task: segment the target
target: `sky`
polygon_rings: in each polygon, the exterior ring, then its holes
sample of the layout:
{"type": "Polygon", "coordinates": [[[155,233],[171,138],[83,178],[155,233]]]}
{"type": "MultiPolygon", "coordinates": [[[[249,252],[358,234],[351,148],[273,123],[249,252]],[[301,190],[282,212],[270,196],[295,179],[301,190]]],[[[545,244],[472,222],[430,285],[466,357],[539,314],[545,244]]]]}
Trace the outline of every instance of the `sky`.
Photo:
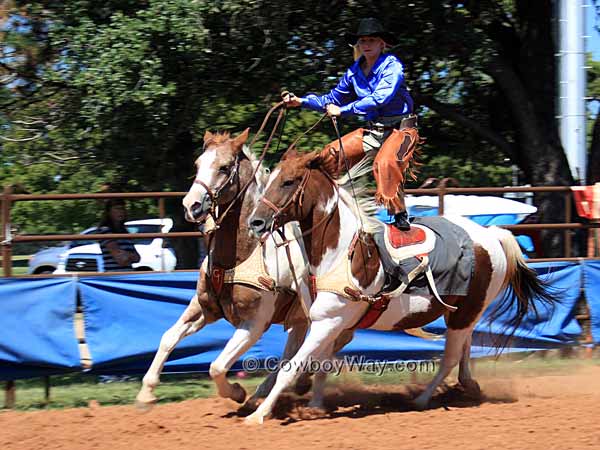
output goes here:
{"type": "Polygon", "coordinates": [[[585,34],[590,37],[586,41],[586,51],[592,53],[592,57],[594,61],[600,61],[600,34],[594,27],[597,23],[596,15],[596,11],[593,5],[586,8],[586,32],[585,34]]]}

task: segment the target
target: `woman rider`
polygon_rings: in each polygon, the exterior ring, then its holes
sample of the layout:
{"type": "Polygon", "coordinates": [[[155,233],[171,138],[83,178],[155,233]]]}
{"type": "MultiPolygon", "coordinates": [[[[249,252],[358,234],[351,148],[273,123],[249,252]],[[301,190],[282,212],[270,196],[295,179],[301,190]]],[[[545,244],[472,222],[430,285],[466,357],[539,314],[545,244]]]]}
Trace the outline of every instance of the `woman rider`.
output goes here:
{"type": "Polygon", "coordinates": [[[394,226],[400,230],[409,230],[410,226],[404,202],[403,189],[404,169],[399,162],[403,156],[412,155],[419,140],[415,115],[413,115],[413,101],[405,84],[403,65],[396,56],[384,53],[385,48],[395,43],[394,37],[383,28],[379,21],[373,18],[361,19],[357,32],[347,36],[348,43],[357,46],[361,55],[339,81],[337,86],[327,94],[321,96],[310,94],[300,98],[290,93],[283,98],[288,107],[302,107],[318,111],[325,111],[331,116],[355,116],[366,122],[366,126],[341,137],[346,162],[340,157],[339,144],[337,140],[325,146],[322,153],[325,168],[334,176],[338,176],[347,163],[349,168],[368,154],[376,153],[373,167],[377,186],[376,201],[385,206],[394,217],[394,226]],[[393,148],[383,143],[394,133],[393,148]]]}

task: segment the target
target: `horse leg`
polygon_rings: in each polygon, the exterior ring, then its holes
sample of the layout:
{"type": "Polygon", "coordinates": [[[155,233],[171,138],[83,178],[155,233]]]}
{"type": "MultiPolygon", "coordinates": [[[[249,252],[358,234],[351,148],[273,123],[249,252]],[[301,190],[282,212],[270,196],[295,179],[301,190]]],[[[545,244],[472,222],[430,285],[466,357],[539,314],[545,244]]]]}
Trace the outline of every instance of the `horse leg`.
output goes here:
{"type": "MultiPolygon", "coordinates": [[[[285,348],[282,357],[282,361],[289,361],[296,353],[302,344],[306,335],[308,328],[308,322],[300,322],[296,324],[289,330],[285,348]]],[[[275,383],[278,371],[270,373],[266,379],[260,384],[252,396],[248,400],[244,406],[256,410],[258,400],[267,396],[275,383]]]]}
{"type": "Polygon", "coordinates": [[[319,358],[321,368],[314,374],[313,381],[312,397],[307,406],[311,408],[324,409],[324,393],[327,375],[327,372],[322,369],[323,363],[326,359],[332,360],[334,356],[333,349],[333,341],[326,350],[322,352],[322,357],[319,358]]]}
{"type": "Polygon", "coordinates": [[[253,424],[259,424],[263,423],[265,417],[270,414],[275,403],[282,391],[290,385],[297,377],[301,369],[307,370],[311,360],[317,354],[321,348],[328,348],[344,328],[344,321],[340,317],[326,318],[312,322],[310,333],[296,354],[285,369],[279,371],[275,385],[263,403],[257,409],[257,410],[246,418],[246,423],[253,424]]]}
{"type": "MultiPolygon", "coordinates": [[[[310,407],[315,408],[324,409],[324,393],[328,372],[321,370],[315,374],[313,384],[313,395],[308,405],[310,407]]],[[[324,358],[321,358],[321,367],[324,360],[328,358],[333,363],[336,353],[340,351],[344,346],[352,340],[354,332],[350,330],[343,330],[327,352],[324,352],[324,358]]]]}
{"type": "Polygon", "coordinates": [[[475,398],[479,398],[481,395],[481,390],[479,385],[475,379],[473,379],[470,368],[470,353],[472,338],[472,333],[467,338],[464,345],[463,354],[459,364],[459,373],[458,377],[460,384],[464,387],[467,394],[475,398]]]}
{"type": "Polygon", "coordinates": [[[190,303],[175,324],[164,333],[161,339],[159,347],[149,368],[142,381],[142,386],[136,398],[136,406],[141,409],[147,409],[157,401],[154,390],[160,381],[160,375],[169,356],[178,343],[185,337],[195,333],[204,327],[205,323],[205,319],[200,305],[195,294],[190,303]]]}
{"type": "Polygon", "coordinates": [[[439,370],[434,378],[427,387],[424,392],[417,397],[414,402],[416,409],[421,410],[425,410],[435,390],[444,380],[455,366],[460,362],[463,357],[465,345],[472,333],[472,326],[464,329],[448,329],[447,332],[444,353],[439,370]]]}
{"type": "Polygon", "coordinates": [[[222,397],[229,398],[239,403],[243,403],[246,397],[246,390],[238,383],[229,383],[225,375],[233,365],[248,349],[254,345],[266,329],[267,322],[262,319],[254,319],[242,322],[240,326],[234,333],[219,356],[210,365],[209,373],[217,387],[218,394],[222,397]]]}

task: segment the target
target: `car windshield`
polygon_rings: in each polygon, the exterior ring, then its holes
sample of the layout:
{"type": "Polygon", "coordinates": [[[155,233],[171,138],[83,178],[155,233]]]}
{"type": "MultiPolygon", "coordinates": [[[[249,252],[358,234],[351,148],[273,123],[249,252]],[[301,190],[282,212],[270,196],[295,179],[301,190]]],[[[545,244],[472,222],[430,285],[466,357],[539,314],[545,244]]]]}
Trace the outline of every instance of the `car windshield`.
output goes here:
{"type": "MultiPolygon", "coordinates": [[[[98,241],[90,240],[79,240],[75,241],[71,241],[67,244],[69,249],[79,246],[94,244],[94,243],[98,241]]],[[[96,227],[92,227],[92,228],[87,229],[80,233],[81,234],[92,234],[98,231],[96,227]]]]}
{"type": "MultiPolygon", "coordinates": [[[[125,225],[129,233],[161,233],[161,225],[157,224],[137,224],[133,225],[125,225]]],[[[91,240],[80,240],[76,241],[71,241],[69,244],[69,248],[92,244],[96,243],[99,241],[91,240]]],[[[135,239],[133,243],[140,245],[150,245],[154,238],[149,238],[147,239],[135,239]]],[[[93,234],[97,232],[97,228],[91,228],[86,230],[81,234],[93,234]]]]}
{"type": "MultiPolygon", "coordinates": [[[[134,225],[125,225],[129,233],[161,233],[161,225],[139,224],[134,225]]],[[[136,244],[149,245],[153,240],[153,238],[149,238],[147,239],[135,239],[134,242],[136,244]]]]}

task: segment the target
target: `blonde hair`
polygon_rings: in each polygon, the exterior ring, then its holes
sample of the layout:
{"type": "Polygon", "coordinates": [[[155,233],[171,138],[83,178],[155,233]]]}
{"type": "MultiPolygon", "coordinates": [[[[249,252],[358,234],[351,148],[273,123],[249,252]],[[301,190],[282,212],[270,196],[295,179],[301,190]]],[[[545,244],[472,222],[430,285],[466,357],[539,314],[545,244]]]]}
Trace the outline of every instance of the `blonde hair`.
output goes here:
{"type": "MultiPolygon", "coordinates": [[[[352,45],[353,59],[355,61],[359,59],[362,55],[361,51],[360,51],[358,43],[355,43],[357,44],[352,45]]],[[[389,51],[391,47],[387,42],[381,38],[380,38],[384,45],[383,48],[382,53],[385,53],[389,51]]]]}
{"type": "Polygon", "coordinates": [[[357,43],[352,46],[353,52],[353,57],[354,61],[358,60],[362,54],[357,43]]]}

